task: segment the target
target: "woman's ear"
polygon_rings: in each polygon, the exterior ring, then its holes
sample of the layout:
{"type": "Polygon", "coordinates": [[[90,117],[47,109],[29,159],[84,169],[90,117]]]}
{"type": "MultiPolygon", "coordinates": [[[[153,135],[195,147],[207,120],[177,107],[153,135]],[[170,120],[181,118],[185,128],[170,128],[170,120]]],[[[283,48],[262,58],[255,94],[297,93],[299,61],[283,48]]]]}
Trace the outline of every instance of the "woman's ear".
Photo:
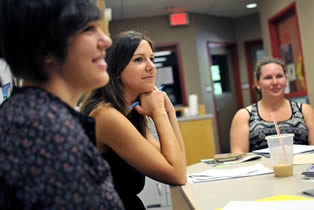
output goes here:
{"type": "Polygon", "coordinates": [[[255,88],[257,88],[259,91],[260,89],[259,81],[258,80],[254,80],[255,88]]]}
{"type": "Polygon", "coordinates": [[[45,56],[44,61],[45,65],[51,65],[56,63],[56,58],[54,56],[48,55],[49,56],[45,56]]]}

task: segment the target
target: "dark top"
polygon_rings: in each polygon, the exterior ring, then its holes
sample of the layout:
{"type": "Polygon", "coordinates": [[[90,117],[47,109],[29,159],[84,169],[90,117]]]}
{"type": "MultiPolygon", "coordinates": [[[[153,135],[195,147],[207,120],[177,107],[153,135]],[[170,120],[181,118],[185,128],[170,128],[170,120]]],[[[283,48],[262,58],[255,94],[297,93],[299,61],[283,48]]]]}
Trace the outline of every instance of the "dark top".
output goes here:
{"type": "MultiPolygon", "coordinates": [[[[263,120],[260,115],[258,111],[258,104],[256,103],[252,105],[252,111],[247,110],[250,116],[249,121],[249,144],[250,144],[249,148],[249,152],[260,149],[267,148],[267,142],[264,136],[273,135],[277,135],[276,129],[273,122],[263,120]]],[[[288,120],[284,121],[277,122],[279,129],[281,134],[288,133],[294,133],[294,144],[300,144],[307,145],[309,144],[308,139],[308,131],[305,124],[304,117],[302,111],[302,104],[298,105],[295,101],[290,101],[290,104],[292,112],[291,116],[288,120]]]]}
{"type": "Polygon", "coordinates": [[[133,168],[122,159],[112,150],[107,150],[103,155],[104,159],[107,160],[111,168],[112,173],[113,177],[114,185],[121,198],[126,210],[138,210],[145,209],[145,208],[140,198],[136,195],[141,192],[144,187],[145,183],[145,176],[133,168]]]}
{"type": "Polygon", "coordinates": [[[0,112],[0,209],[83,209],[123,209],[122,203],[113,186],[111,173],[108,165],[97,151],[95,145],[95,124],[93,119],[76,111],[52,94],[40,88],[25,87],[14,89],[12,96],[1,105],[0,112]]]}

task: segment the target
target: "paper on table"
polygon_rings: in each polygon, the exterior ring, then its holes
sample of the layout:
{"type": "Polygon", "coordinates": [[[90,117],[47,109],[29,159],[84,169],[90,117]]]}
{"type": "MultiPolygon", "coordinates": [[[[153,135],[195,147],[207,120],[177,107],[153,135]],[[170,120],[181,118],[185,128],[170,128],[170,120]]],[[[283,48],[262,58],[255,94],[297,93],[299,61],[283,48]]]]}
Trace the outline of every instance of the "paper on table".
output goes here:
{"type": "MultiPolygon", "coordinates": [[[[293,145],[293,153],[296,154],[304,153],[309,152],[314,152],[314,145],[293,145]]],[[[253,153],[260,154],[269,154],[269,148],[264,148],[266,149],[254,150],[253,153]]]]}
{"type": "Polygon", "coordinates": [[[309,153],[311,154],[298,154],[294,156],[294,158],[293,163],[296,164],[310,164],[314,163],[314,153],[309,153]]]}
{"type": "Polygon", "coordinates": [[[273,170],[265,167],[261,164],[255,164],[255,165],[244,167],[240,167],[228,169],[221,169],[223,168],[215,169],[210,169],[206,171],[204,171],[200,173],[195,173],[187,175],[187,176],[189,183],[198,183],[211,181],[229,179],[243,177],[259,175],[273,173],[273,170]]]}
{"type": "Polygon", "coordinates": [[[280,209],[291,210],[297,210],[295,209],[302,210],[312,210],[314,205],[314,200],[284,200],[282,201],[262,201],[264,202],[256,201],[232,201],[227,204],[223,209],[224,210],[253,210],[251,209],[258,210],[266,210],[264,209],[271,210],[276,210],[280,209]]]}

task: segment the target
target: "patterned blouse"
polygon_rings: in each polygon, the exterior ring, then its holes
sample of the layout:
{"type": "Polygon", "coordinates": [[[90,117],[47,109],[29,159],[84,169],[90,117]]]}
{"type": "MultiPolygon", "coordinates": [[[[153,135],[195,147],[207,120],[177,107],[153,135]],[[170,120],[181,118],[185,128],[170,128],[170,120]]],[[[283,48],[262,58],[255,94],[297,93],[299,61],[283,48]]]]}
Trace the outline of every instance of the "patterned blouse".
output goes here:
{"type": "MultiPolygon", "coordinates": [[[[265,136],[277,134],[273,122],[263,120],[259,114],[258,107],[257,103],[252,105],[252,111],[247,110],[250,116],[249,121],[249,143],[250,141],[249,151],[251,151],[266,148],[267,146],[267,142],[265,136]]],[[[305,124],[304,117],[302,111],[302,104],[298,105],[295,101],[290,101],[290,105],[291,107],[292,113],[291,117],[287,120],[278,122],[278,126],[281,133],[294,133],[294,144],[300,144],[307,145],[309,144],[308,139],[308,131],[305,124]]]]}
{"type": "Polygon", "coordinates": [[[2,104],[0,110],[0,209],[83,209],[123,209],[123,205],[113,186],[112,177],[109,166],[97,151],[95,145],[95,124],[93,119],[76,111],[52,94],[40,88],[26,87],[14,89],[11,97],[2,104]]]}

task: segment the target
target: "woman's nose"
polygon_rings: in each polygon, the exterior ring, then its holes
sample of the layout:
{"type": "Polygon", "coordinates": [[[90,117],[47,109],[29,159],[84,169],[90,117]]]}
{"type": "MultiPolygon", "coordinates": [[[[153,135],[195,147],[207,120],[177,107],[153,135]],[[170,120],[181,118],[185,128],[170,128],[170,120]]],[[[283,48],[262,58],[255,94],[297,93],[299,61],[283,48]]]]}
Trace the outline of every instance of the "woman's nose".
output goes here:
{"type": "Polygon", "coordinates": [[[101,49],[104,50],[108,48],[112,45],[112,41],[110,37],[108,36],[99,28],[99,40],[98,44],[101,49]]]}
{"type": "Polygon", "coordinates": [[[277,84],[278,83],[278,79],[275,77],[273,77],[272,80],[272,84],[277,84]]]}
{"type": "Polygon", "coordinates": [[[154,70],[156,67],[153,61],[149,59],[148,60],[148,61],[146,65],[146,70],[149,71],[154,70]]]}

